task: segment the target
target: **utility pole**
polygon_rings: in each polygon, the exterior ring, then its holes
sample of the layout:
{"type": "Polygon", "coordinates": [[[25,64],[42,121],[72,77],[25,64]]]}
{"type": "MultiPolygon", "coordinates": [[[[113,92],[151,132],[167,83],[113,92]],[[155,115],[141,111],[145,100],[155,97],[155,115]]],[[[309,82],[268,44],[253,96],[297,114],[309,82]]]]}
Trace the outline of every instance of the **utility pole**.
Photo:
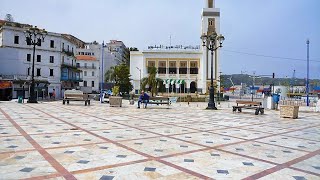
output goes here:
{"type": "Polygon", "coordinates": [[[307,76],[306,87],[307,101],[307,106],[309,106],[309,46],[310,42],[308,38],[306,42],[307,46],[307,76]]]}

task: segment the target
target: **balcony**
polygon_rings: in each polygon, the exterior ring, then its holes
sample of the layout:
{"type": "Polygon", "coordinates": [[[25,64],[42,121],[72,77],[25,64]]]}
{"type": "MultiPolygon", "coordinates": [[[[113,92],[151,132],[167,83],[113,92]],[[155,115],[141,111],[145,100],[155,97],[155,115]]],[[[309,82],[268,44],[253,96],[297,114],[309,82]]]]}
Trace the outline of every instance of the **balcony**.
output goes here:
{"type": "Polygon", "coordinates": [[[65,81],[76,82],[81,82],[84,80],[82,78],[78,77],[71,77],[61,76],[61,81],[65,81]]]}
{"type": "Polygon", "coordinates": [[[63,48],[62,51],[64,53],[68,56],[74,56],[74,52],[72,52],[63,48]]]}
{"type": "Polygon", "coordinates": [[[97,67],[95,66],[82,66],[78,65],[75,67],[79,68],[88,69],[97,69],[97,67]]]}
{"type": "Polygon", "coordinates": [[[75,71],[80,71],[78,72],[82,71],[79,69],[78,68],[75,64],[71,64],[63,62],[61,65],[62,70],[63,68],[72,69],[75,71]]]}
{"type": "Polygon", "coordinates": [[[83,81],[81,75],[81,70],[79,69],[74,65],[72,65],[64,63],[65,64],[61,64],[61,81],[66,81],[77,82],[81,82],[83,81]]]}

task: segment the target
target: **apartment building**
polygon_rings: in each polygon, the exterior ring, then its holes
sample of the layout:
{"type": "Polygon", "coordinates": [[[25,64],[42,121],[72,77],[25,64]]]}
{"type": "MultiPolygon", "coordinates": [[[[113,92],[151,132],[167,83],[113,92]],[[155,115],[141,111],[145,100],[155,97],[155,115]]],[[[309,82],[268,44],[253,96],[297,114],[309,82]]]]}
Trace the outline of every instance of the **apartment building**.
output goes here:
{"type": "Polygon", "coordinates": [[[81,70],[83,78],[83,81],[79,83],[79,86],[86,87],[91,87],[92,91],[98,92],[99,90],[99,61],[95,56],[89,55],[78,55],[76,56],[77,62],[77,68],[79,68],[81,70]]]}
{"type": "MultiPolygon", "coordinates": [[[[64,90],[74,88],[78,85],[81,80],[80,75],[80,70],[76,68],[76,59],[73,52],[79,45],[69,38],[70,35],[64,35],[59,33],[49,32],[48,33],[43,42],[36,46],[35,57],[35,65],[34,72],[36,84],[36,89],[35,89],[38,98],[44,98],[55,89],[57,97],[62,97],[64,90]]],[[[29,95],[29,87],[31,79],[33,55],[33,46],[27,44],[24,31],[31,27],[31,25],[0,20],[0,80],[4,83],[10,82],[13,86],[0,90],[0,95],[7,96],[7,94],[11,94],[11,98],[16,98],[19,96],[23,96],[27,98],[29,95]]]]}

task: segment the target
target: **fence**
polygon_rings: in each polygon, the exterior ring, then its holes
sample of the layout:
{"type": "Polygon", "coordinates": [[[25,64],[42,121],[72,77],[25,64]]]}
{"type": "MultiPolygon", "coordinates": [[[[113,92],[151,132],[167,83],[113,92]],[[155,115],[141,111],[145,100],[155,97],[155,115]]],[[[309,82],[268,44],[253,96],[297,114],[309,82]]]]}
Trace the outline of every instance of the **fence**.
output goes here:
{"type": "MultiPolygon", "coordinates": [[[[307,106],[307,104],[305,100],[280,100],[279,104],[282,105],[288,105],[303,106],[307,106]]],[[[312,102],[312,100],[309,104],[310,107],[316,107],[317,102],[312,102]]]]}

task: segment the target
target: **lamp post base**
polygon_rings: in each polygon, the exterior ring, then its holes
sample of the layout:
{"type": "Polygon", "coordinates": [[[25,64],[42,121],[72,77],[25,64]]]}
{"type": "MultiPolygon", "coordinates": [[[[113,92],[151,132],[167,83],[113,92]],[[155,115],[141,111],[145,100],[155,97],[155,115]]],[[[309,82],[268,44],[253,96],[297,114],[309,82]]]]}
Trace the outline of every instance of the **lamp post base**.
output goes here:
{"type": "Polygon", "coordinates": [[[214,91],[213,82],[211,82],[211,85],[209,89],[210,94],[209,97],[208,107],[205,109],[210,110],[217,110],[214,99],[214,91]]]}
{"type": "Polygon", "coordinates": [[[208,110],[218,110],[215,105],[211,106],[207,105],[209,106],[205,109],[208,110]]]}
{"type": "Polygon", "coordinates": [[[28,99],[27,103],[38,103],[37,100],[32,99],[28,99]]]}

